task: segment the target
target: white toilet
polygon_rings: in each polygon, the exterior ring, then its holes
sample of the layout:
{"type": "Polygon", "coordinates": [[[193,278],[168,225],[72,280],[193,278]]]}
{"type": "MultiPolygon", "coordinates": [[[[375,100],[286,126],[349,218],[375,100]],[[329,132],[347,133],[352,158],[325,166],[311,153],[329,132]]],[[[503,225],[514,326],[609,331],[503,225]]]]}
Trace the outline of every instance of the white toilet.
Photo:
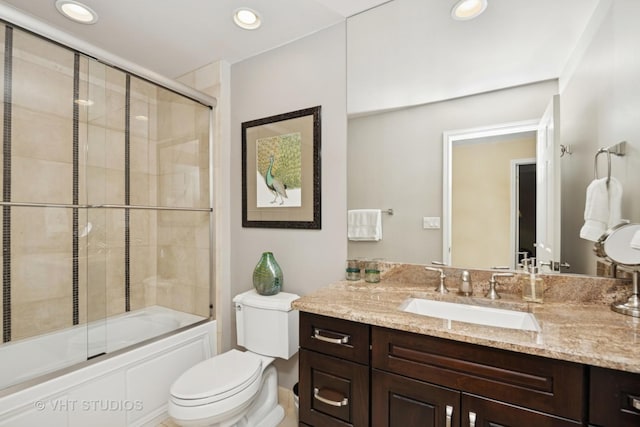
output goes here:
{"type": "Polygon", "coordinates": [[[291,302],[299,297],[294,294],[281,292],[271,296],[261,296],[254,289],[233,297],[236,313],[237,343],[249,351],[232,350],[203,361],[184,372],[171,386],[168,407],[169,416],[180,426],[253,427],[276,427],[284,417],[284,410],[278,403],[277,371],[271,364],[275,357],[288,359],[298,351],[298,310],[291,310],[291,302]]]}

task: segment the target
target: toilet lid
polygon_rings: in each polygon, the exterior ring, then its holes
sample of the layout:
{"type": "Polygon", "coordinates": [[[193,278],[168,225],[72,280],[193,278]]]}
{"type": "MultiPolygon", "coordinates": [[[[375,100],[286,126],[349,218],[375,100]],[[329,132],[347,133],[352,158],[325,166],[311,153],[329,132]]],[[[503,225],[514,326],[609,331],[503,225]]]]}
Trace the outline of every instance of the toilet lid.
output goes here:
{"type": "Polygon", "coordinates": [[[232,350],[203,361],[188,370],[173,383],[170,390],[171,395],[180,400],[184,404],[191,400],[194,405],[202,404],[201,400],[205,400],[209,403],[223,399],[236,394],[246,388],[260,377],[262,369],[262,359],[258,355],[248,352],[243,352],[236,350],[232,350]]]}

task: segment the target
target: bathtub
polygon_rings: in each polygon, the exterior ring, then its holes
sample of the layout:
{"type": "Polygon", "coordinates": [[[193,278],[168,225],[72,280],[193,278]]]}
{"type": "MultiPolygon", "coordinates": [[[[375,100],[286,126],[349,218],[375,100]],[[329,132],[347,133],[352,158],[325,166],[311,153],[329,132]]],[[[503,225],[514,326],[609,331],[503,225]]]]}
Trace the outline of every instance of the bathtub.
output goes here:
{"type": "Polygon", "coordinates": [[[156,306],[112,317],[108,319],[4,345],[0,348],[0,385],[16,384],[0,392],[0,426],[32,426],[36,425],[59,426],[155,426],[167,417],[166,402],[170,385],[184,371],[198,362],[216,354],[216,321],[156,306]],[[103,353],[108,355],[89,360],[87,358],[103,353]],[[45,375],[34,380],[24,381],[36,375],[45,375]]]}

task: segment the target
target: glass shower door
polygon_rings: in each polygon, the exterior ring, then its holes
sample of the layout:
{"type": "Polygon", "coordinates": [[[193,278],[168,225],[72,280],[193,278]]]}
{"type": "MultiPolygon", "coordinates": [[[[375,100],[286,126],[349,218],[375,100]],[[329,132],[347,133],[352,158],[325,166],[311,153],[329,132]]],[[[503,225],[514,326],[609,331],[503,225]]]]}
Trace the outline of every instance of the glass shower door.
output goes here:
{"type": "Polygon", "coordinates": [[[210,109],[197,102],[30,33],[0,23],[0,84],[5,100],[0,104],[3,132],[0,159],[2,196],[2,302],[0,308],[3,337],[0,347],[0,389],[153,338],[212,316],[210,272],[212,263],[211,234],[209,133],[210,109]]]}
{"type": "Polygon", "coordinates": [[[2,181],[3,195],[2,250],[3,290],[2,313],[3,342],[0,348],[0,362],[3,366],[0,387],[10,385],[87,359],[86,309],[83,305],[80,271],[81,250],[74,231],[81,220],[77,203],[80,162],[76,152],[78,145],[77,111],[73,93],[79,89],[78,72],[79,58],[74,52],[8,25],[1,25],[4,105],[2,111],[3,120],[2,181]]]}

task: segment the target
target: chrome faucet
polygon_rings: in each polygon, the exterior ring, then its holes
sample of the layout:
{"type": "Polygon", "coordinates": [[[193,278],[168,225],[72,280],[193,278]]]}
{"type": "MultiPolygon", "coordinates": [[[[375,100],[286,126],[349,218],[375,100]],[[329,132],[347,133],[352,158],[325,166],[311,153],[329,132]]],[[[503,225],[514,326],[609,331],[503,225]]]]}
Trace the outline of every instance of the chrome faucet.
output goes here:
{"type": "Polygon", "coordinates": [[[439,272],[440,274],[439,279],[440,277],[440,282],[439,286],[435,288],[435,291],[444,294],[448,293],[449,291],[446,286],[445,283],[446,276],[443,270],[444,269],[432,267],[425,267],[426,270],[439,272]]]}
{"type": "Polygon", "coordinates": [[[488,298],[493,300],[502,298],[499,295],[496,290],[497,281],[497,277],[509,277],[513,276],[513,273],[493,273],[489,282],[490,287],[489,290],[485,296],[488,298]]]}

